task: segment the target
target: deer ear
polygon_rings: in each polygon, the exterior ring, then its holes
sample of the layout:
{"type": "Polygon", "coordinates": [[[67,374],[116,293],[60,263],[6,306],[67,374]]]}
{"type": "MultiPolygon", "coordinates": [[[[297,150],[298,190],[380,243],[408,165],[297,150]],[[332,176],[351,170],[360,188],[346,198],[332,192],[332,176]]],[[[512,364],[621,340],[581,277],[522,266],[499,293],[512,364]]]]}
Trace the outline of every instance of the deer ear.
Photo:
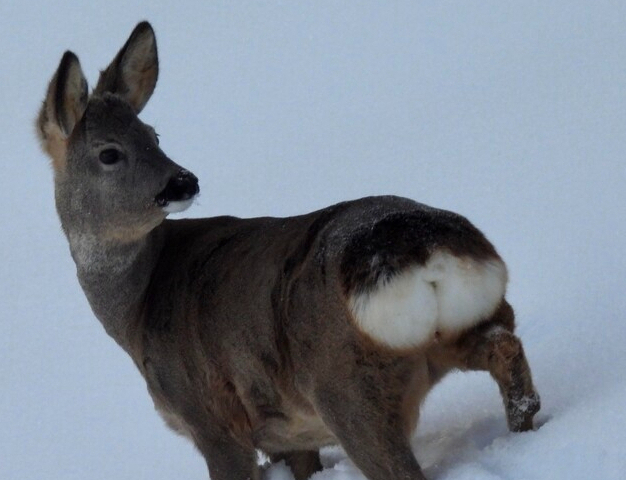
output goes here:
{"type": "Polygon", "coordinates": [[[88,99],[88,89],[86,80],[77,57],[74,53],[67,51],[62,58],[57,71],[50,82],[46,97],[40,110],[37,122],[38,134],[43,147],[52,157],[56,167],[61,166],[65,159],[67,139],[78,122],[82,117],[86,108],[88,99]]]}
{"type": "Polygon", "coordinates": [[[99,80],[93,94],[101,95],[106,92],[116,94],[130,103],[137,114],[141,111],[154,91],[158,76],[158,58],[155,34],[149,22],[141,22],[136,26],[126,43],[109,66],[101,72],[99,80]]]}

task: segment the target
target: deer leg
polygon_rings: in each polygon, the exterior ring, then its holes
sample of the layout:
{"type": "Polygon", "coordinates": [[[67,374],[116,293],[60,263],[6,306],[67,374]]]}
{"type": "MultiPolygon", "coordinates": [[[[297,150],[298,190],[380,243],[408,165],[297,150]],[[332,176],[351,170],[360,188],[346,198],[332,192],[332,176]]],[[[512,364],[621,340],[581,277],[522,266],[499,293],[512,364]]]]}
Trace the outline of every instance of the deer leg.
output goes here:
{"type": "Polygon", "coordinates": [[[294,451],[270,455],[270,459],[274,463],[284,460],[288,467],[292,470],[295,480],[307,480],[315,473],[323,469],[320,459],[319,452],[314,450],[308,451],[294,451]]]}
{"type": "Polygon", "coordinates": [[[403,408],[406,385],[410,382],[412,365],[397,359],[382,359],[374,354],[369,357],[360,357],[357,361],[349,362],[349,371],[342,371],[346,364],[336,365],[332,373],[333,379],[315,389],[314,398],[315,406],[323,421],[336,437],[350,458],[369,480],[426,480],[410,446],[409,431],[403,408]]]}
{"type": "Polygon", "coordinates": [[[464,335],[455,346],[460,354],[460,367],[464,369],[488,371],[497,383],[501,393],[506,411],[508,427],[512,431],[527,431],[533,429],[533,416],[540,410],[540,398],[533,385],[530,368],[527,362],[520,339],[512,333],[514,326],[514,316],[513,311],[508,302],[504,301],[498,310],[490,320],[464,335]]]}
{"type": "Polygon", "coordinates": [[[246,447],[237,442],[229,436],[224,436],[217,438],[212,438],[204,435],[203,438],[196,439],[196,445],[203,455],[207,463],[211,480],[260,480],[260,470],[257,464],[257,460],[256,451],[251,447],[246,447]]]}

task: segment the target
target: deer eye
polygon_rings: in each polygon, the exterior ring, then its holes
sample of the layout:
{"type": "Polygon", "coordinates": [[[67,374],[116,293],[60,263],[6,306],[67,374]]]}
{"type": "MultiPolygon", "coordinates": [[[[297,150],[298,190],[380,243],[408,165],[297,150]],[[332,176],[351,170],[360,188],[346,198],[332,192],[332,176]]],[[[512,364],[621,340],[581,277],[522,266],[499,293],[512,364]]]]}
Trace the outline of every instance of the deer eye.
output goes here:
{"type": "Polygon", "coordinates": [[[115,164],[121,160],[122,158],[121,152],[118,150],[113,148],[109,148],[100,152],[99,157],[100,162],[105,165],[111,165],[115,164]]]}

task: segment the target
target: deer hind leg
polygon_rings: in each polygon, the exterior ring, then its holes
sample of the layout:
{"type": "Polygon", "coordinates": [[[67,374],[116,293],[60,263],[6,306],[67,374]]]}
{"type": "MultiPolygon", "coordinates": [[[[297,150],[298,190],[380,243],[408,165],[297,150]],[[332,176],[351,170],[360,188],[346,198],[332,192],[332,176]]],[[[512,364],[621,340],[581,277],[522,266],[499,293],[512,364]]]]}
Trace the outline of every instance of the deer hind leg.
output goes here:
{"type": "Polygon", "coordinates": [[[533,426],[533,416],[540,410],[540,398],[534,387],[529,366],[520,339],[512,333],[514,328],[514,314],[510,305],[504,299],[501,305],[489,321],[484,323],[462,336],[455,346],[459,355],[460,364],[456,366],[463,369],[488,371],[498,384],[504,402],[509,430],[518,432],[531,430],[533,426]]]}
{"type": "Polygon", "coordinates": [[[320,459],[319,452],[314,450],[306,451],[294,451],[270,455],[270,459],[274,463],[284,460],[287,465],[291,470],[294,476],[295,480],[307,480],[315,473],[323,469],[320,459]]]}
{"type": "Polygon", "coordinates": [[[411,449],[409,439],[404,436],[404,432],[392,414],[380,409],[379,402],[373,401],[365,409],[362,405],[356,406],[349,401],[340,401],[334,405],[324,404],[318,406],[324,420],[337,438],[349,457],[368,480],[387,480],[392,479],[415,480],[425,480],[423,473],[411,449]],[[355,408],[364,408],[361,412],[354,411],[355,408]]]}
{"type": "Polygon", "coordinates": [[[336,365],[332,373],[333,378],[315,388],[314,399],[315,407],[324,422],[338,440],[352,461],[369,480],[388,480],[392,479],[413,480],[426,480],[411,448],[409,439],[410,433],[403,404],[406,399],[405,390],[413,375],[407,361],[379,358],[376,353],[370,352],[369,357],[361,357],[352,362],[348,362],[336,365]]]}

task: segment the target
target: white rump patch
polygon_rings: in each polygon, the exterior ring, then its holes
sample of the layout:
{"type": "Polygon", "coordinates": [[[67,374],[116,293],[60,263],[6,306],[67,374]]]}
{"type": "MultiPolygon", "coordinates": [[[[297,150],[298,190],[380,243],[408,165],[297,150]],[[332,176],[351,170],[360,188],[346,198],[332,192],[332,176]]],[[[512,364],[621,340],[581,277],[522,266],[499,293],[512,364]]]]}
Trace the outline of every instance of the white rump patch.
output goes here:
{"type": "Polygon", "coordinates": [[[433,338],[436,332],[458,333],[471,327],[493,314],[504,296],[507,280],[507,269],[500,259],[481,260],[459,257],[444,251],[438,251],[431,255],[426,265],[413,267],[388,281],[381,281],[379,285],[369,292],[353,294],[348,302],[359,328],[374,339],[389,346],[399,348],[420,346],[433,338]]]}
{"type": "Polygon", "coordinates": [[[176,213],[183,212],[191,206],[193,202],[195,197],[186,200],[180,201],[170,201],[162,210],[169,214],[172,213],[176,213]]]}

